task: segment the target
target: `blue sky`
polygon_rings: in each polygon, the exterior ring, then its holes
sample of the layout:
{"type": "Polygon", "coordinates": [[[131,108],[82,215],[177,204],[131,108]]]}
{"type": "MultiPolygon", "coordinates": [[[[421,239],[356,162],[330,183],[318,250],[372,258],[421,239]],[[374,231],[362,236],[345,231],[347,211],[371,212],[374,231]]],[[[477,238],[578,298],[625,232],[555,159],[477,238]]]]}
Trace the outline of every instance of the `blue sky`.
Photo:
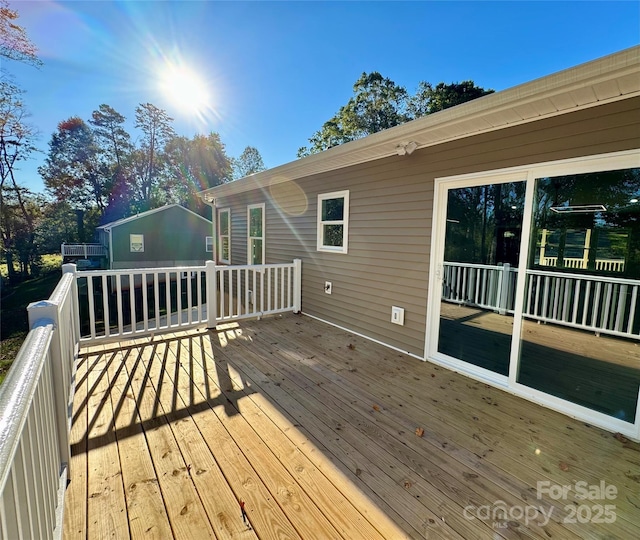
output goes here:
{"type": "Polygon", "coordinates": [[[640,40],[640,2],[525,2],[212,2],[134,2],[78,1],[68,2],[10,0],[45,64],[39,69],[8,62],[4,65],[27,92],[25,98],[32,122],[40,134],[36,144],[42,151],[20,167],[18,182],[38,192],[45,189],[36,169],[44,160],[47,144],[59,121],[76,115],[88,121],[92,111],[105,102],[127,117],[129,132],[136,136],[133,124],[135,106],[149,101],[174,116],[176,132],[190,137],[197,133],[218,132],[230,156],[237,157],[248,144],[257,147],[269,168],[294,160],[299,147],[351,97],[353,84],[362,72],[378,71],[414,93],[420,80],[436,83],[473,79],[478,86],[502,90],[638,44],[640,40]],[[207,111],[197,117],[184,112],[161,91],[159,81],[168,63],[185,63],[205,81],[209,95],[207,111]]]}

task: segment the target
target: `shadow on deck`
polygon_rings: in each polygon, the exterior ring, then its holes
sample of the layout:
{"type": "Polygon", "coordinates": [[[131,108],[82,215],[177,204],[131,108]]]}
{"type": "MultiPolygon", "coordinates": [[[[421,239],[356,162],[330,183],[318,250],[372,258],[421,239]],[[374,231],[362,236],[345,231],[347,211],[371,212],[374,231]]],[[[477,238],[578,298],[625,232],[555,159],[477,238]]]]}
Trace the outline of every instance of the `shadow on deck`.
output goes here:
{"type": "Polygon", "coordinates": [[[640,536],[640,446],[439,367],[422,362],[304,316],[290,315],[221,326],[215,331],[200,331],[84,349],[79,360],[72,432],[73,455],[65,511],[65,538],[139,537],[176,538],[519,538],[636,538],[640,536]],[[615,486],[615,498],[579,499],[579,481],[586,486],[615,486]],[[570,486],[565,498],[556,497],[556,486],[570,486]],[[244,501],[249,522],[243,524],[239,502],[244,501]]]}

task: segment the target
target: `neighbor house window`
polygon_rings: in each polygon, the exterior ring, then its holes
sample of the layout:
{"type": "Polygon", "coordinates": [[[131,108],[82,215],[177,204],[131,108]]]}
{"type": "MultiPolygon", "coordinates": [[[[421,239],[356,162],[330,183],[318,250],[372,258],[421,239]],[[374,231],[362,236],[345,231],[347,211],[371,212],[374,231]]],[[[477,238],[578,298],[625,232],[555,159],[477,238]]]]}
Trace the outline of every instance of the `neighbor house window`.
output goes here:
{"type": "Polygon", "coordinates": [[[348,235],[349,207],[349,191],[341,191],[318,195],[317,241],[317,250],[341,253],[347,253],[348,235]]]}
{"type": "Polygon", "coordinates": [[[264,203],[248,206],[247,211],[248,229],[248,264],[264,264],[265,256],[265,245],[264,238],[265,220],[264,203]]]}
{"type": "Polygon", "coordinates": [[[205,246],[206,252],[213,252],[213,237],[211,236],[206,236],[205,241],[205,246]]]}
{"type": "Polygon", "coordinates": [[[230,264],[230,209],[223,209],[218,211],[218,262],[230,264]]]}
{"type": "Polygon", "coordinates": [[[130,252],[144,252],[144,234],[130,234],[130,252]]]}

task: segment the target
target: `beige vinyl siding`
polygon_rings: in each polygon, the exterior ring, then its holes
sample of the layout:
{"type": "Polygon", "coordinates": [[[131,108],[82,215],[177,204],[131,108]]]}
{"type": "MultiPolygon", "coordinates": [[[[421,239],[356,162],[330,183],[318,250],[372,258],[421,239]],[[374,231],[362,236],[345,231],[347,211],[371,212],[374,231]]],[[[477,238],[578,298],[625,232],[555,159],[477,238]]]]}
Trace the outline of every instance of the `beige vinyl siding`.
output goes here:
{"type": "Polygon", "coordinates": [[[418,150],[411,155],[390,157],[273,186],[271,191],[259,190],[219,199],[218,207],[232,207],[232,264],[246,264],[246,208],[248,204],[266,202],[266,262],[273,263],[302,259],[302,311],[416,355],[423,356],[425,335],[429,258],[433,208],[434,178],[630,149],[640,147],[640,98],[634,98],[577,112],[418,150]],[[349,250],[347,254],[316,251],[317,194],[349,189],[350,195],[349,250]],[[401,327],[390,322],[392,305],[405,308],[405,324],[401,327]],[[333,294],[324,294],[324,281],[332,281],[333,294]]]}

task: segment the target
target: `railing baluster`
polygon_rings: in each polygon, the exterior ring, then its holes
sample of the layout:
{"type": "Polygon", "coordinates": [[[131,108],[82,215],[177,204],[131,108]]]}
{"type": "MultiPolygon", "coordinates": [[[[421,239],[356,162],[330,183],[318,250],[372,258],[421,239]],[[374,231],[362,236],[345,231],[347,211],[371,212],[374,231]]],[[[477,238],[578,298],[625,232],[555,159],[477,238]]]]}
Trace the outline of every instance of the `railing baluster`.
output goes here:
{"type": "Polygon", "coordinates": [[[591,326],[598,329],[599,321],[599,315],[598,311],[600,303],[600,295],[602,282],[598,281],[595,288],[595,297],[591,320],[591,326]]]}
{"type": "Polygon", "coordinates": [[[101,276],[102,288],[103,309],[104,329],[104,333],[105,337],[109,337],[110,333],[110,311],[108,297],[108,289],[107,278],[106,274],[101,276]]]}
{"type": "Polygon", "coordinates": [[[258,294],[257,283],[257,270],[253,268],[252,273],[252,285],[253,289],[252,306],[252,314],[255,314],[257,311],[257,306],[256,295],[258,294]]]}
{"type": "Polygon", "coordinates": [[[129,283],[129,291],[130,317],[131,333],[135,333],[137,321],[136,322],[135,295],[135,277],[133,273],[129,273],[128,277],[129,283]]]}
{"type": "Polygon", "coordinates": [[[272,268],[268,268],[267,271],[267,311],[271,312],[272,308],[272,268]]]}
{"type": "Polygon", "coordinates": [[[631,301],[629,307],[629,316],[627,326],[627,332],[630,336],[633,332],[633,327],[635,316],[636,308],[637,306],[638,290],[640,286],[634,285],[632,289],[631,301]]]}
{"type": "Polygon", "coordinates": [[[242,313],[242,270],[237,268],[236,273],[236,316],[240,316],[242,313]]]}
{"type": "Polygon", "coordinates": [[[192,310],[193,312],[192,293],[192,283],[191,272],[187,270],[187,278],[186,282],[187,290],[187,299],[188,319],[188,323],[190,326],[193,322],[193,315],[192,310]]]}
{"type": "Polygon", "coordinates": [[[93,293],[93,281],[92,276],[87,276],[87,290],[88,298],[89,316],[90,334],[92,338],[96,338],[95,317],[95,313],[93,293]]]}
{"type": "Polygon", "coordinates": [[[38,449],[37,442],[37,438],[34,432],[33,421],[33,404],[32,409],[27,417],[25,426],[26,438],[29,442],[30,457],[29,457],[32,469],[31,476],[34,487],[35,509],[38,521],[39,538],[43,538],[46,527],[44,508],[44,503],[42,489],[39,487],[42,486],[42,463],[37,454],[38,449]]]}
{"type": "Polygon", "coordinates": [[[220,310],[220,316],[219,318],[223,320],[225,317],[225,298],[226,290],[225,292],[226,270],[222,268],[217,274],[219,278],[220,286],[220,301],[219,301],[221,309],[220,310]]]}
{"type": "Polygon", "coordinates": [[[143,328],[146,333],[149,329],[148,308],[148,285],[147,278],[148,276],[146,272],[141,273],[141,281],[142,303],[143,328]]]}
{"type": "Polygon", "coordinates": [[[205,316],[202,309],[202,280],[204,275],[203,271],[198,270],[197,273],[196,291],[197,297],[196,301],[197,311],[197,322],[203,322],[205,316]]]}
{"type": "Polygon", "coordinates": [[[626,284],[620,286],[619,290],[618,303],[615,313],[614,330],[619,331],[621,330],[622,323],[624,319],[624,314],[626,305],[626,301],[627,293],[628,286],[626,284]]]}
{"type": "Polygon", "coordinates": [[[577,320],[577,314],[579,305],[579,301],[581,285],[581,281],[579,278],[575,283],[574,287],[573,310],[571,320],[571,322],[575,324],[577,320]]]}
{"type": "Polygon", "coordinates": [[[154,305],[155,327],[156,332],[160,327],[160,304],[159,281],[159,273],[155,271],[153,275],[154,289],[154,305]]]}
{"type": "Polygon", "coordinates": [[[263,268],[260,272],[260,313],[264,313],[265,297],[265,283],[264,285],[265,279],[265,271],[263,268]]]}
{"type": "Polygon", "coordinates": [[[165,271],[165,291],[166,313],[166,321],[165,328],[171,328],[172,306],[171,299],[171,271],[165,271]]]}
{"type": "Polygon", "coordinates": [[[116,277],[116,292],[117,296],[116,300],[117,304],[118,320],[118,334],[120,337],[123,333],[123,320],[122,297],[122,285],[121,280],[122,276],[118,274],[116,277]]]}
{"type": "Polygon", "coordinates": [[[280,270],[281,270],[281,280],[280,305],[280,309],[284,309],[285,307],[284,303],[285,293],[285,268],[282,267],[280,270]]]}

